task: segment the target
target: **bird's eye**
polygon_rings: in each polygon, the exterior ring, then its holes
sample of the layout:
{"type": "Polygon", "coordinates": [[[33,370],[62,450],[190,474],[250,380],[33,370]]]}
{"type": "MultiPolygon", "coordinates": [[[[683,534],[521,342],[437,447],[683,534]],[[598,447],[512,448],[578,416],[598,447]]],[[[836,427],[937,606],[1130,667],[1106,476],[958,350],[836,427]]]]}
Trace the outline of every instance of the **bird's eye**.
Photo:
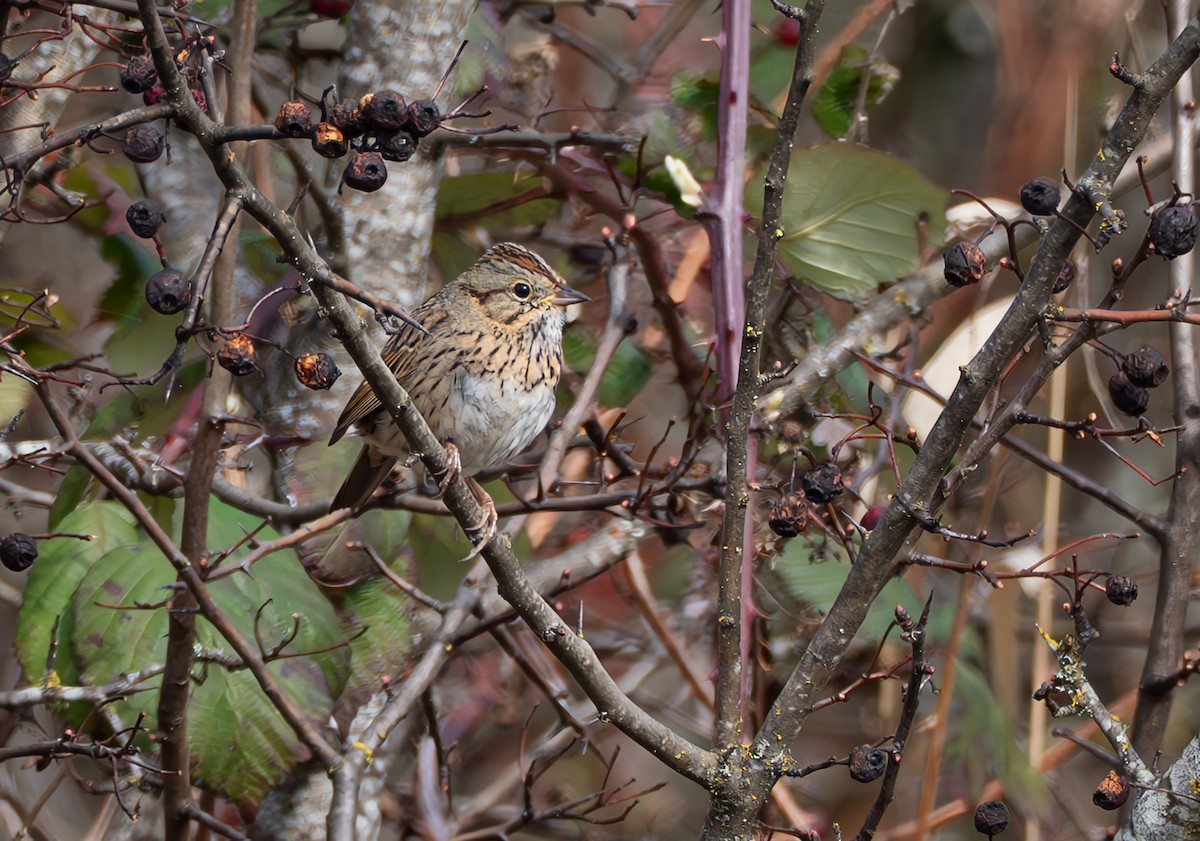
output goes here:
{"type": "Polygon", "coordinates": [[[527,299],[532,295],[532,290],[529,284],[522,282],[517,282],[512,287],[513,294],[520,299],[527,299]]]}

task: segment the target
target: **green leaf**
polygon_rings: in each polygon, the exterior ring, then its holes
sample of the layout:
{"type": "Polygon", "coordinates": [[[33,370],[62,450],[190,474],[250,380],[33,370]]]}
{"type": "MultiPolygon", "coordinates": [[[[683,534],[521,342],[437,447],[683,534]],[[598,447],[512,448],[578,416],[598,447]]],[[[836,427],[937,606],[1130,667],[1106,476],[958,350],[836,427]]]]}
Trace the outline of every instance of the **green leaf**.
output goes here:
{"type": "Polygon", "coordinates": [[[967,772],[982,785],[985,780],[997,775],[1004,781],[1005,789],[1013,798],[1029,804],[1032,811],[1038,811],[1049,803],[1050,795],[1045,776],[1030,764],[1012,721],[989,686],[984,672],[963,652],[958,659],[953,718],[959,724],[952,729],[947,747],[947,759],[954,763],[961,763],[967,772]]]}
{"type": "Polygon", "coordinates": [[[612,407],[624,407],[644,388],[652,372],[651,362],[644,352],[628,339],[619,344],[601,380],[597,395],[597,401],[601,406],[612,407]]]}
{"type": "Polygon", "coordinates": [[[274,285],[279,283],[290,267],[278,259],[280,252],[278,244],[264,229],[256,226],[245,226],[239,236],[239,243],[242,249],[243,263],[256,278],[267,284],[274,285]]]}
{"type": "MultiPolygon", "coordinates": [[[[381,675],[396,674],[406,662],[411,648],[411,633],[409,616],[412,606],[410,599],[392,583],[381,577],[375,577],[335,594],[338,604],[338,612],[345,636],[350,639],[353,667],[346,690],[351,693],[361,689],[371,690],[378,687],[381,675]]],[[[397,569],[398,573],[403,576],[410,574],[406,569],[397,569]]]]}
{"type": "Polygon", "coordinates": [[[30,382],[20,377],[8,376],[0,380],[0,426],[5,426],[15,415],[26,407],[33,388],[30,382]]]}
{"type": "Polygon", "coordinates": [[[692,73],[681,73],[672,79],[669,95],[674,104],[700,116],[702,123],[702,136],[708,141],[716,138],[718,125],[719,81],[715,74],[703,75],[692,73]]]}
{"type": "Polygon", "coordinates": [[[442,227],[458,228],[466,221],[478,222],[485,219],[490,226],[512,226],[535,225],[546,221],[556,213],[560,203],[558,199],[544,198],[528,199],[508,207],[504,203],[538,191],[545,186],[542,177],[535,175],[519,176],[509,170],[503,169],[447,178],[440,184],[435,215],[442,227]]]}
{"type": "Polygon", "coordinates": [[[114,502],[98,502],[77,508],[63,518],[58,528],[63,532],[93,535],[93,540],[85,542],[68,538],[49,540],[42,543],[39,558],[29,572],[18,617],[16,640],[17,654],[27,679],[35,683],[41,680],[53,637],[59,642],[57,667],[64,682],[72,683],[77,672],[71,644],[75,615],[71,607],[76,590],[95,564],[109,553],[138,544],[139,536],[132,517],[122,506],[114,502]]]}
{"type": "MultiPolygon", "coordinates": [[[[82,678],[93,683],[106,683],[152,665],[161,665],[165,658],[167,615],[160,605],[172,595],[167,587],[176,577],[171,565],[157,548],[144,538],[142,542],[131,542],[113,548],[94,563],[75,589],[70,608],[75,619],[71,631],[71,645],[82,678]]],[[[135,695],[113,703],[112,710],[124,723],[131,725],[139,712],[147,712],[145,727],[156,728],[157,693],[135,695]]],[[[149,685],[157,686],[157,679],[149,685]]]]}
{"type": "Polygon", "coordinates": [[[869,75],[865,102],[869,105],[878,103],[892,90],[899,79],[899,70],[881,59],[871,60],[866,49],[856,44],[850,44],[843,49],[839,62],[813,100],[812,109],[814,119],[831,137],[842,138],[848,133],[865,75],[869,75]]]}
{"type": "Polygon", "coordinates": [[[576,330],[569,330],[564,333],[563,342],[564,362],[570,370],[581,373],[586,372],[591,365],[595,358],[596,348],[591,338],[576,330]]]}
{"type": "MultiPolygon", "coordinates": [[[[310,579],[300,571],[294,558],[279,552],[256,563],[253,576],[235,575],[214,582],[209,589],[220,607],[247,639],[255,640],[255,627],[264,647],[269,650],[285,642],[294,629],[296,635],[281,651],[287,658],[273,661],[267,667],[293,702],[314,721],[327,718],[349,672],[349,651],[336,614],[310,579]]],[[[305,748],[248,671],[228,671],[209,663],[195,688],[189,711],[189,738],[198,780],[238,802],[256,802],[277,779],[307,755],[305,748]]],[[[200,644],[230,653],[227,644],[206,621],[196,627],[200,644]]]]}
{"type": "Polygon", "coordinates": [[[98,310],[100,320],[115,322],[114,338],[125,336],[135,330],[142,331],[143,318],[147,315],[148,307],[145,301],[145,285],[148,278],[162,268],[161,263],[146,249],[125,234],[104,237],[101,243],[101,257],[115,269],[115,277],[100,299],[98,310]]]}
{"type": "MultiPolygon", "coordinates": [[[[829,610],[844,584],[850,569],[844,548],[826,535],[805,532],[790,540],[783,554],[776,563],[775,568],[788,595],[802,603],[816,608],[823,613],[829,610]]],[[[867,639],[878,639],[884,634],[894,617],[896,604],[904,604],[914,616],[919,615],[922,602],[901,579],[893,578],[884,588],[880,596],[875,599],[859,632],[860,636],[867,639]]]]}
{"type": "Polygon", "coordinates": [[[65,518],[79,509],[86,493],[92,481],[92,477],[85,467],[78,465],[72,465],[67,471],[48,513],[48,525],[53,530],[63,531],[63,522],[65,518]]]}
{"type": "MultiPolygon", "coordinates": [[[[604,407],[625,406],[646,386],[652,372],[652,365],[648,356],[631,341],[625,340],[619,344],[601,380],[597,395],[597,402],[604,407]]],[[[568,368],[577,372],[585,372],[594,364],[596,348],[590,339],[574,331],[567,331],[564,335],[564,359],[568,368]]]]}
{"type": "MultiPolygon", "coordinates": [[[[177,577],[170,563],[136,528],[131,516],[116,502],[89,503],[63,518],[62,530],[96,535],[88,544],[64,539],[48,541],[31,572],[18,622],[17,653],[30,681],[41,680],[56,621],[59,679],[70,684],[85,680],[100,684],[165,660],[167,614],[161,606],[177,577]]],[[[260,639],[265,650],[281,647],[282,657],[267,666],[290,698],[313,720],[326,719],[349,674],[351,655],[341,621],[328,601],[291,555],[276,553],[255,564],[253,578],[239,574],[210,583],[212,597],[247,640],[260,639]]],[[[240,802],[252,802],[306,754],[303,747],[248,671],[227,672],[217,664],[201,662],[196,667],[188,735],[197,775],[213,788],[240,802]]],[[[217,546],[237,541],[245,516],[214,500],[209,537],[217,546]]],[[[122,720],[132,722],[139,711],[151,713],[145,726],[153,728],[158,695],[147,692],[116,703],[112,709],[122,720]]],[[[236,656],[208,623],[200,620],[196,628],[200,646],[236,656]]]]}
{"type": "MultiPolygon", "coordinates": [[[[207,544],[211,549],[218,551],[229,549],[243,540],[246,535],[262,524],[262,518],[242,511],[214,496],[210,498],[207,544]]],[[[272,541],[279,537],[278,531],[269,525],[256,532],[256,538],[261,541],[272,541]]]]}
{"type": "MultiPolygon", "coordinates": [[[[833,296],[860,304],[870,299],[881,285],[913,273],[919,265],[917,222],[922,215],[927,216],[927,238],[933,242],[940,241],[945,225],[944,208],[947,194],[905,164],[879,151],[845,144],[830,144],[793,153],[786,184],[779,244],[779,258],[800,279],[833,296]]],[[[762,214],[762,179],[749,183],[745,203],[752,213],[762,214]]]]}

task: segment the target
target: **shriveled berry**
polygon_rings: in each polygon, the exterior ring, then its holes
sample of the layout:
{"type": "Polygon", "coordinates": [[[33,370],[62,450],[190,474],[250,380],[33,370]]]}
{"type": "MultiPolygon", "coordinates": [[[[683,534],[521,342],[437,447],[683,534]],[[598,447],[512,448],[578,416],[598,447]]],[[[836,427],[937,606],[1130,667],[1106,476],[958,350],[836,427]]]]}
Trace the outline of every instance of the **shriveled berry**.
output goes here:
{"type": "Polygon", "coordinates": [[[366,192],[372,192],[382,187],[387,180],[387,168],[381,155],[374,152],[357,152],[347,166],[343,176],[343,183],[354,189],[366,192]]]}
{"type": "Polygon", "coordinates": [[[966,241],[957,243],[944,252],[944,277],[950,285],[959,288],[980,282],[987,270],[986,256],[976,244],[966,241]]]}
{"type": "Polygon", "coordinates": [[[295,370],[298,381],[310,389],[319,390],[329,389],[341,375],[332,357],[325,353],[312,353],[300,356],[295,362],[295,370]]]}
{"type": "Polygon", "coordinates": [[[120,73],[120,85],[126,91],[133,94],[144,93],[154,87],[158,81],[157,71],[149,54],[142,54],[131,57],[120,73]]]}
{"type": "Polygon", "coordinates": [[[135,162],[142,163],[151,163],[161,157],[165,149],[165,137],[160,129],[152,125],[144,124],[129,128],[122,144],[122,150],[126,157],[135,162]]]}
{"type": "Polygon", "coordinates": [[[1057,211],[1060,201],[1059,183],[1053,179],[1045,177],[1039,177],[1023,184],[1020,189],[1019,196],[1022,207],[1033,216],[1051,216],[1057,211]]]}
{"type": "Polygon", "coordinates": [[[1132,384],[1123,371],[1119,371],[1109,379],[1108,387],[1111,399],[1118,410],[1132,416],[1140,416],[1147,410],[1149,401],[1149,394],[1146,389],[1132,384]]]}
{"type": "Polygon", "coordinates": [[[801,484],[805,497],[814,504],[824,505],[843,493],[844,489],[842,473],[839,467],[830,461],[801,477],[801,484]]]}
{"type": "Polygon", "coordinates": [[[992,837],[1004,831],[1008,826],[1010,818],[1006,804],[1002,801],[993,800],[980,803],[977,807],[974,814],[974,826],[979,833],[992,837]]]}
{"type": "Polygon", "coordinates": [[[1153,217],[1148,228],[1148,236],[1154,252],[1169,260],[1191,251],[1195,245],[1197,236],[1197,221],[1192,205],[1186,206],[1172,206],[1164,209],[1153,217]]]}
{"type": "Polygon", "coordinates": [[[312,111],[305,102],[297,100],[286,101],[281,105],[275,120],[275,128],[287,137],[305,137],[312,131],[312,111]]]}
{"type": "Polygon", "coordinates": [[[1111,603],[1120,606],[1128,606],[1136,600],[1138,593],[1138,586],[1129,577],[1112,575],[1108,579],[1105,586],[1105,595],[1111,603]]]}
{"type": "Polygon", "coordinates": [[[350,11],[354,4],[354,0],[309,0],[309,7],[312,12],[320,17],[337,19],[341,17],[350,11]]]}
{"type": "Polygon", "coordinates": [[[416,100],[409,104],[406,110],[403,126],[409,133],[418,138],[424,137],[431,133],[439,127],[441,120],[440,109],[431,99],[416,100]]]}
{"type": "Polygon", "coordinates": [[[884,749],[867,745],[860,745],[851,750],[849,756],[849,775],[855,781],[861,783],[869,783],[879,778],[886,770],[888,759],[888,753],[884,749]]]}
{"type": "Polygon", "coordinates": [[[789,538],[794,537],[804,531],[806,524],[807,505],[800,495],[793,493],[789,493],[781,497],[775,504],[772,509],[768,524],[772,531],[781,537],[789,538]]]}
{"type": "Polygon", "coordinates": [[[395,91],[383,89],[364,96],[359,102],[368,131],[389,132],[401,129],[404,125],[407,104],[402,95],[395,91]]]}
{"type": "Polygon", "coordinates": [[[164,221],[165,217],[160,207],[154,202],[148,199],[142,199],[130,205],[126,212],[126,221],[135,235],[144,239],[149,239],[153,238],[164,221]]]}
{"type": "Polygon", "coordinates": [[[331,123],[321,122],[316,127],[313,133],[311,142],[313,150],[323,157],[330,158],[336,158],[344,156],[348,150],[348,146],[344,133],[331,123]]]}
{"type": "Polygon", "coordinates": [[[37,541],[28,534],[20,533],[12,533],[0,538],[0,562],[7,568],[15,572],[20,572],[29,568],[38,557],[37,541]]]}
{"type": "Polygon", "coordinates": [[[1121,808],[1128,798],[1130,791],[1129,781],[1114,770],[1110,770],[1103,780],[1098,784],[1092,795],[1093,803],[1100,808],[1111,811],[1121,808]]]}
{"type": "Polygon", "coordinates": [[[365,121],[363,117],[361,108],[358,103],[351,100],[337,102],[333,107],[328,120],[343,132],[346,137],[351,138],[362,134],[365,130],[365,121]]]}
{"type": "Polygon", "coordinates": [[[1068,260],[1063,265],[1055,281],[1052,293],[1057,294],[1063,292],[1073,283],[1076,275],[1076,268],[1074,263],[1068,260]]]}
{"type": "Polygon", "coordinates": [[[217,353],[217,362],[225,369],[235,376],[246,376],[256,370],[255,357],[255,348],[251,339],[244,333],[237,333],[227,339],[217,353]]]}
{"type": "Polygon", "coordinates": [[[1144,345],[1137,351],[1124,357],[1121,364],[1121,368],[1130,382],[1136,386],[1144,388],[1153,388],[1163,384],[1169,375],[1169,368],[1161,354],[1153,347],[1144,345]]]}
{"type": "Polygon", "coordinates": [[[165,268],[150,277],[147,283],[146,292],[147,301],[155,311],[165,315],[177,314],[189,305],[192,295],[192,288],[190,279],[178,270],[171,268],[165,268]]]}
{"type": "Polygon", "coordinates": [[[408,161],[416,151],[419,140],[406,132],[398,131],[379,135],[377,149],[385,160],[402,163],[408,161]]]}

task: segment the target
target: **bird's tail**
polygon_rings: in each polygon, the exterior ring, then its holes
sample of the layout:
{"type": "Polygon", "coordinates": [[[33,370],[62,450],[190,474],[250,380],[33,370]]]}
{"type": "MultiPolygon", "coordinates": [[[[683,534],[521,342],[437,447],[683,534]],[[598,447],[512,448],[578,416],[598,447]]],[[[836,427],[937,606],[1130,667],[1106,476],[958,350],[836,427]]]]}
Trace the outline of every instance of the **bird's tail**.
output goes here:
{"type": "Polygon", "coordinates": [[[357,509],[366,503],[395,466],[397,459],[383,455],[364,445],[347,477],[334,497],[329,510],[332,512],[347,507],[357,509]]]}

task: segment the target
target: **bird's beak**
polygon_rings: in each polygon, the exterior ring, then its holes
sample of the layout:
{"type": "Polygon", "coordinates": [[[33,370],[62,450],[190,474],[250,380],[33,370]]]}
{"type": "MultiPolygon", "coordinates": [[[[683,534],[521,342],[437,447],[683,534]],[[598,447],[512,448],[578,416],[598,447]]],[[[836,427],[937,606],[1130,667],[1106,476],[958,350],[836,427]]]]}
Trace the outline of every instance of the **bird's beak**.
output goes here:
{"type": "Polygon", "coordinates": [[[592,299],[578,291],[566,286],[561,286],[556,288],[555,293],[547,298],[548,301],[555,305],[564,307],[576,304],[588,302],[592,299]]]}

